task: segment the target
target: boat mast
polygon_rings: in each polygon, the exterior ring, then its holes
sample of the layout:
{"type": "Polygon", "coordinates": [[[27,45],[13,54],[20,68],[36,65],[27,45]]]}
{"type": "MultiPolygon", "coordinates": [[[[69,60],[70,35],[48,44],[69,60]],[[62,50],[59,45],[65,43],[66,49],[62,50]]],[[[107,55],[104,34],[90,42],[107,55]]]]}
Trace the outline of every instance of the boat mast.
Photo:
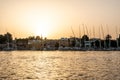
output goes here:
{"type": "Polygon", "coordinates": [[[80,41],[79,43],[80,45],[80,49],[81,47],[81,33],[80,24],[79,27],[79,37],[80,41]]]}
{"type": "Polygon", "coordinates": [[[117,49],[119,47],[118,40],[118,34],[117,25],[116,28],[116,39],[117,49]]]}
{"type": "Polygon", "coordinates": [[[100,37],[99,42],[99,47],[101,50],[101,36],[100,25],[99,27],[99,39],[100,37]]]}
{"type": "Polygon", "coordinates": [[[106,44],[104,34],[103,26],[101,25],[102,34],[103,36],[104,44],[104,48],[106,48],[106,44]]]}
{"type": "Polygon", "coordinates": [[[7,34],[6,32],[7,40],[7,49],[9,49],[10,48],[9,43],[9,39],[7,30],[6,29],[7,34]]]}
{"type": "Polygon", "coordinates": [[[76,44],[76,40],[74,32],[72,27],[71,25],[71,29],[75,40],[75,46],[76,44]]]}
{"type": "MultiPolygon", "coordinates": [[[[95,39],[95,29],[93,25],[93,36],[95,39]]],[[[95,50],[95,41],[93,45],[94,47],[95,50]]]]}
{"type": "MultiPolygon", "coordinates": [[[[84,35],[83,36],[85,35],[85,30],[84,26],[85,28],[84,24],[82,24],[83,28],[84,35]]],[[[84,44],[85,42],[85,40],[83,39],[84,44]]],[[[84,46],[86,49],[85,43],[84,46]]]]}
{"type": "Polygon", "coordinates": [[[87,25],[85,25],[86,30],[88,37],[89,35],[87,25]]]}
{"type": "Polygon", "coordinates": [[[119,43],[120,45],[120,38],[119,40],[120,36],[120,28],[119,26],[118,38],[118,48],[120,47],[119,43]]]}
{"type": "Polygon", "coordinates": [[[75,35],[72,27],[71,25],[71,29],[74,37],[75,39],[75,35]]]}
{"type": "MultiPolygon", "coordinates": [[[[90,39],[90,37],[87,26],[86,24],[85,26],[88,38],[89,37],[90,39]]],[[[89,45],[89,48],[91,48],[91,45],[89,45]]]]}
{"type": "Polygon", "coordinates": [[[83,28],[84,35],[85,35],[85,31],[84,24],[82,24],[83,28]]]}
{"type": "Polygon", "coordinates": [[[91,39],[91,28],[90,26],[89,32],[89,36],[91,39]]]}
{"type": "MultiPolygon", "coordinates": [[[[17,49],[17,47],[15,35],[14,36],[14,47],[16,51],[17,49]]],[[[15,33],[14,32],[14,34],[15,34],[15,33]]]]}
{"type": "MultiPolygon", "coordinates": [[[[109,39],[108,49],[109,47],[110,49],[111,44],[111,40],[109,39]]],[[[110,35],[108,25],[106,25],[107,29],[108,35],[110,35]]]]}
{"type": "Polygon", "coordinates": [[[41,47],[42,51],[44,47],[43,41],[43,37],[41,33],[41,39],[42,49],[41,47]]]}

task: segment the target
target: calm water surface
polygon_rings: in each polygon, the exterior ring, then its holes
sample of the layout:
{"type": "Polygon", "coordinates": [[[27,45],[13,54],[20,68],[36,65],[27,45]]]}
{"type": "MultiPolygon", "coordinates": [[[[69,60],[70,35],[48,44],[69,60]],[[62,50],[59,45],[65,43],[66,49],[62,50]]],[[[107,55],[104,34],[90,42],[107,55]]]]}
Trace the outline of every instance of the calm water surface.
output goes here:
{"type": "Polygon", "coordinates": [[[16,51],[8,52],[2,51],[4,52],[0,52],[0,80],[120,80],[120,52],[118,51],[111,51],[107,52],[101,51],[102,52],[96,51],[84,51],[86,52],[78,51],[16,51]]]}

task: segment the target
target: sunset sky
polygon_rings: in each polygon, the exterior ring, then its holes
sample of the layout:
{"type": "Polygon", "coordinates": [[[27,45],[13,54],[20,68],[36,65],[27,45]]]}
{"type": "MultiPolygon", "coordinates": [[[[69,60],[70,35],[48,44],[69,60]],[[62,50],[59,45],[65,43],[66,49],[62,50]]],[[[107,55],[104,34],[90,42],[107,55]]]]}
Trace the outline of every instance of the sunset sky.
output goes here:
{"type": "Polygon", "coordinates": [[[81,33],[82,35],[83,33],[83,28],[82,24],[86,25],[88,29],[89,33],[91,30],[91,37],[93,37],[93,25],[95,28],[95,36],[98,37],[99,37],[98,30],[99,32],[99,27],[102,23],[104,30],[105,34],[111,34],[113,37],[114,38],[116,34],[116,25],[118,34],[120,31],[119,27],[120,25],[120,0],[0,0],[0,34],[3,34],[7,32],[7,31],[13,34],[14,37],[23,37],[21,38],[27,37],[31,35],[41,35],[45,36],[49,38],[55,38],[68,37],[73,36],[71,28],[72,27],[75,34],[75,36],[79,36],[79,27],[80,25],[81,33]],[[108,31],[106,25],[108,26],[109,32],[108,31]]]}

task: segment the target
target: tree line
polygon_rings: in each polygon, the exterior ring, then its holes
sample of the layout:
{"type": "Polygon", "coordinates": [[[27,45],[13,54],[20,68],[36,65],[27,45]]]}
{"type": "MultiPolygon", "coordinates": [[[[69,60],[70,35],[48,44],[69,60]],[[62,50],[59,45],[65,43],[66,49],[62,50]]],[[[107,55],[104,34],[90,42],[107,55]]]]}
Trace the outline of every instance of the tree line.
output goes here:
{"type": "MultiPolygon", "coordinates": [[[[98,48],[101,47],[99,46],[108,48],[111,47],[115,47],[120,46],[120,34],[118,38],[115,39],[117,40],[112,40],[112,36],[108,34],[108,35],[105,36],[105,39],[101,40],[103,39],[96,40],[93,44],[93,42],[91,42],[91,45],[92,47],[96,46],[94,47],[98,48]]],[[[13,40],[12,34],[8,32],[7,33],[2,35],[1,33],[0,36],[0,44],[3,44],[12,43],[13,41],[17,43],[17,42],[22,41],[28,42],[28,40],[47,40],[47,38],[42,39],[44,38],[43,37],[37,36],[30,36],[26,38],[16,38],[13,40]]],[[[91,40],[88,35],[84,35],[80,38],[76,38],[72,37],[73,38],[72,43],[70,46],[71,47],[76,47],[74,46],[80,47],[80,45],[76,45],[76,44],[78,41],[81,45],[81,47],[85,47],[85,41],[90,41],[91,40]]],[[[68,38],[68,43],[70,39],[71,38],[68,38]]]]}
{"type": "Polygon", "coordinates": [[[7,33],[2,35],[1,33],[0,36],[0,44],[5,44],[9,42],[10,44],[13,40],[13,38],[11,33],[7,32],[7,33]]]}

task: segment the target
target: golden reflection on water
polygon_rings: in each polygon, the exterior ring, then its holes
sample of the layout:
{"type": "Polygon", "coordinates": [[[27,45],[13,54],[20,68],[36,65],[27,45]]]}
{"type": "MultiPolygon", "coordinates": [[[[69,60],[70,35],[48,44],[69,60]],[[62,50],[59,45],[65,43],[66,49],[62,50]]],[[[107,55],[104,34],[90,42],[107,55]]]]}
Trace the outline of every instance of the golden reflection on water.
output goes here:
{"type": "Polygon", "coordinates": [[[120,80],[120,52],[115,52],[109,51],[111,52],[87,51],[84,52],[80,51],[18,51],[6,52],[2,51],[4,52],[0,52],[0,80],[22,80],[26,79],[37,80],[120,80]]]}

